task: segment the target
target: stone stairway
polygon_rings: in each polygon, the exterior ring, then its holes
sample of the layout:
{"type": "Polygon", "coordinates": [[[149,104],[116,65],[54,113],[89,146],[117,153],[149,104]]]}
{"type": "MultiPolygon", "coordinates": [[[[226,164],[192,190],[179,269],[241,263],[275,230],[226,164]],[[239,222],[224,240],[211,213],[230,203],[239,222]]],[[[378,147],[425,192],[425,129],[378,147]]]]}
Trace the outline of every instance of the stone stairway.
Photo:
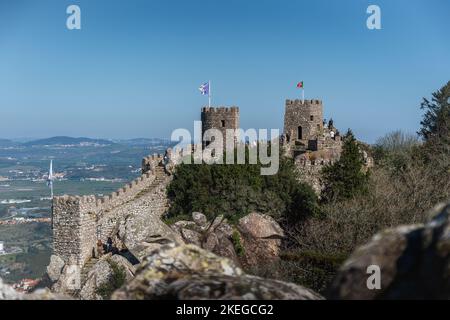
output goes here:
{"type": "Polygon", "coordinates": [[[145,189],[139,194],[136,197],[136,199],[140,198],[144,195],[153,190],[158,186],[165,180],[167,176],[166,174],[163,166],[157,166],[155,169],[155,180],[152,182],[150,186],[145,189]]]}

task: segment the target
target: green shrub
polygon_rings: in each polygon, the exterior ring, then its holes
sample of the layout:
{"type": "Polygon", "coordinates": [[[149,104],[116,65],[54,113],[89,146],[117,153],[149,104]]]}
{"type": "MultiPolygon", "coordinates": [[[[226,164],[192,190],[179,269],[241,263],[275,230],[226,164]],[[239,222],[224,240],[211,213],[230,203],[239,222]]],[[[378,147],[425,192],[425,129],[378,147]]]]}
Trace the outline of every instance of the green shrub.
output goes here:
{"type": "Polygon", "coordinates": [[[234,230],[232,234],[232,241],[235,251],[236,252],[238,256],[242,256],[245,254],[245,250],[243,246],[242,246],[240,234],[237,230],[234,230]]]}
{"type": "Polygon", "coordinates": [[[358,196],[367,194],[368,188],[369,174],[363,171],[364,160],[357,142],[350,129],[349,129],[344,139],[344,141],[341,155],[339,160],[333,164],[325,167],[322,171],[322,175],[321,180],[324,186],[322,194],[323,198],[327,201],[349,199],[358,196]]]}
{"type": "Polygon", "coordinates": [[[309,185],[298,182],[294,168],[293,160],[281,158],[279,170],[277,174],[270,176],[264,176],[260,174],[261,164],[246,164],[224,165],[216,164],[212,165],[204,164],[182,164],[176,167],[173,179],[167,189],[168,196],[171,201],[171,205],[167,218],[172,219],[181,215],[188,215],[195,211],[203,212],[210,221],[218,215],[222,215],[231,222],[236,221],[236,217],[241,217],[253,211],[265,213],[279,220],[288,219],[292,222],[299,221],[305,217],[318,214],[319,210],[317,197],[309,185]]]}

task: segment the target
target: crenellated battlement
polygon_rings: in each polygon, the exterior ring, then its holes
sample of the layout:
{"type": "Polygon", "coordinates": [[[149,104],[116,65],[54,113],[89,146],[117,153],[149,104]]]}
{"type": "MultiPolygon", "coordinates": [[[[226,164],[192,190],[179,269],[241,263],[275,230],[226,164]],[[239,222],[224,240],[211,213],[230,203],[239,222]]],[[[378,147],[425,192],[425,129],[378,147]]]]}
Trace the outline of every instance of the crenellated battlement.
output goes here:
{"type": "Polygon", "coordinates": [[[304,159],[296,159],[295,164],[296,162],[297,167],[322,167],[333,164],[334,162],[333,160],[329,159],[318,159],[314,160],[304,159]]]}
{"type": "Polygon", "coordinates": [[[297,106],[316,105],[322,105],[322,100],[315,99],[307,100],[303,100],[305,101],[298,99],[293,100],[289,99],[286,99],[286,106],[296,105],[297,106]]]}
{"type": "MultiPolygon", "coordinates": [[[[155,167],[153,170],[145,172],[141,176],[126,184],[121,188],[110,194],[102,197],[96,197],[95,195],[77,196],[66,195],[54,197],[53,204],[52,222],[53,230],[53,247],[54,254],[59,256],[65,261],[76,265],[81,266],[92,257],[93,253],[96,249],[96,244],[98,239],[98,230],[104,229],[100,221],[108,221],[108,216],[113,209],[122,205],[134,199],[143,191],[151,186],[156,179],[155,167]]],[[[162,155],[154,155],[144,158],[144,162],[158,165],[162,160],[162,155]]]]}
{"type": "MultiPolygon", "coordinates": [[[[235,130],[239,128],[239,108],[235,106],[230,107],[206,107],[202,108],[201,114],[202,128],[202,138],[206,132],[211,129],[220,130],[224,138],[223,142],[225,147],[227,145],[226,136],[226,132],[229,128],[235,130]]],[[[206,147],[210,141],[204,141],[203,147],[206,147]]],[[[238,140],[235,138],[234,143],[238,140]]]]}
{"type": "Polygon", "coordinates": [[[121,188],[108,195],[101,197],[96,197],[95,195],[81,196],[72,196],[66,195],[54,197],[54,206],[58,206],[70,204],[71,205],[78,205],[88,208],[92,213],[99,214],[103,211],[108,211],[114,207],[119,205],[133,198],[155,180],[155,176],[152,172],[147,172],[121,188]]]}
{"type": "Polygon", "coordinates": [[[239,107],[233,106],[231,107],[204,107],[202,108],[202,112],[207,113],[239,113],[239,107]]]}
{"type": "Polygon", "coordinates": [[[163,159],[163,155],[161,154],[153,154],[142,159],[141,170],[143,174],[149,172],[154,172],[155,168],[161,163],[163,159]]]}

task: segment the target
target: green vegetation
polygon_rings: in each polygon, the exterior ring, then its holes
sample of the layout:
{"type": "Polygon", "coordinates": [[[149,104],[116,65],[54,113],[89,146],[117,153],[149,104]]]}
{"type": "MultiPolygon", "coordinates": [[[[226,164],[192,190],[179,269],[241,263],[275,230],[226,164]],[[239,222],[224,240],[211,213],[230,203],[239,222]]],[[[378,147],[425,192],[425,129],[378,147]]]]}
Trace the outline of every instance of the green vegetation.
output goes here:
{"type": "Polygon", "coordinates": [[[232,241],[235,251],[236,252],[238,256],[242,256],[245,254],[245,250],[243,246],[242,246],[240,233],[236,230],[234,230],[232,234],[232,241]]]}
{"type": "MultiPolygon", "coordinates": [[[[422,103],[424,114],[418,136],[398,131],[394,131],[379,139],[374,146],[366,146],[356,141],[350,130],[346,135],[340,160],[324,170],[322,180],[325,186],[320,205],[307,187],[297,183],[292,162],[286,159],[282,160],[279,173],[272,177],[259,176],[259,166],[236,166],[216,165],[180,166],[169,189],[169,195],[175,204],[171,212],[172,217],[198,210],[209,215],[220,214],[239,216],[254,210],[271,215],[281,223],[287,236],[283,244],[283,251],[279,262],[259,266],[249,271],[261,276],[296,282],[323,294],[344,260],[359,246],[369,241],[372,236],[383,229],[405,224],[423,223],[428,219],[427,212],[438,203],[450,198],[450,82],[422,103]],[[363,166],[363,160],[360,150],[368,152],[375,159],[375,167],[368,173],[363,166]]],[[[238,252],[240,238],[233,234],[233,244],[238,252]]]]}
{"type": "Polygon", "coordinates": [[[332,165],[325,167],[322,172],[322,181],[324,188],[322,195],[323,199],[329,201],[334,200],[349,199],[361,195],[367,194],[368,191],[367,186],[369,175],[363,170],[364,162],[363,156],[356,140],[350,129],[344,137],[344,141],[340,159],[332,165]]]}
{"type": "Polygon", "coordinates": [[[328,181],[328,187],[335,188],[321,205],[322,217],[311,217],[294,226],[285,226],[289,239],[285,244],[287,252],[294,252],[297,257],[314,256],[321,259],[291,259],[284,255],[279,263],[269,269],[269,276],[295,281],[323,293],[335,274],[337,265],[329,261],[342,261],[347,257],[359,246],[369,241],[372,236],[383,229],[405,224],[423,223],[428,219],[427,212],[438,203],[450,199],[450,114],[449,109],[450,83],[433,94],[432,104],[425,98],[422,107],[425,111],[419,137],[423,137],[423,143],[416,136],[398,131],[394,131],[379,139],[374,147],[368,150],[373,156],[376,164],[368,177],[359,176],[359,160],[356,156],[353,142],[346,141],[342,158],[346,158],[348,154],[352,155],[345,162],[351,174],[346,175],[343,168],[330,168],[325,177],[328,181]],[[348,184],[343,186],[336,178],[340,175],[348,184]]]}
{"type": "MultiPolygon", "coordinates": [[[[210,220],[219,215],[223,215],[231,222],[253,211],[263,212],[279,220],[298,221],[307,217],[319,214],[317,197],[311,187],[297,181],[292,160],[281,158],[280,167],[277,175],[265,176],[260,174],[261,164],[215,165],[202,164],[194,165],[182,164],[177,166],[173,180],[168,187],[168,195],[171,200],[171,208],[167,218],[171,221],[182,215],[188,215],[196,210],[204,213],[210,220]]],[[[246,163],[248,162],[248,151],[246,163]]]]}
{"type": "Polygon", "coordinates": [[[107,260],[112,270],[112,274],[111,279],[107,282],[98,287],[96,292],[105,300],[109,300],[113,292],[125,284],[126,280],[126,274],[123,266],[119,266],[115,261],[107,260]]]}

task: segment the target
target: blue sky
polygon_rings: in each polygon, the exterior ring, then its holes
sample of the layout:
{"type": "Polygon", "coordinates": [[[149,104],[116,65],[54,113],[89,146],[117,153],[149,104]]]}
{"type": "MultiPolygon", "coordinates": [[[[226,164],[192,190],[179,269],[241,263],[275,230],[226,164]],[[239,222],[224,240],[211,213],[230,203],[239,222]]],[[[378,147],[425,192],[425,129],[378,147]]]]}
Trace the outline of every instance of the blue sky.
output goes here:
{"type": "Polygon", "coordinates": [[[323,99],[326,119],[332,116],[341,132],[351,127],[360,139],[370,142],[390,131],[397,129],[414,132],[418,129],[421,116],[419,108],[421,97],[427,96],[450,80],[450,43],[448,33],[450,29],[450,0],[411,1],[401,0],[296,1],[292,0],[226,1],[81,0],[0,0],[0,138],[32,137],[36,138],[59,135],[84,136],[104,138],[169,137],[174,128],[193,128],[193,121],[200,119],[200,107],[208,101],[199,94],[198,87],[203,81],[212,80],[213,105],[238,105],[241,110],[241,128],[282,128],[285,99],[300,97],[300,91],[294,87],[298,81],[304,80],[306,97],[323,99]],[[382,15],[382,30],[371,31],[366,28],[366,10],[369,4],[379,4],[382,15]],[[70,31],[66,27],[66,7],[71,4],[79,4],[82,14],[82,29],[70,31]]]}

